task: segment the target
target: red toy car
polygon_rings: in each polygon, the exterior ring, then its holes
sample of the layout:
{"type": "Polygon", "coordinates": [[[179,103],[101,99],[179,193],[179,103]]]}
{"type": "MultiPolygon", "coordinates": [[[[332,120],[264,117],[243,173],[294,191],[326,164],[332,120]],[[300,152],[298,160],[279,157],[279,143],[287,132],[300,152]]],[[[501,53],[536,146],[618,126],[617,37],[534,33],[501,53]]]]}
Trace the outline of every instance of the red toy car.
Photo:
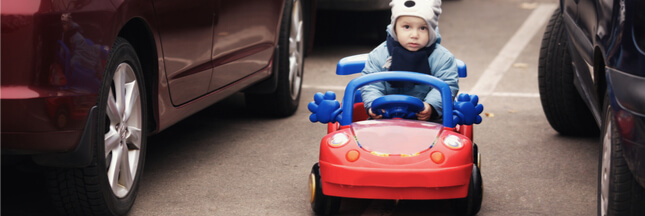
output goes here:
{"type": "MultiPolygon", "coordinates": [[[[367,199],[420,200],[455,199],[458,203],[456,210],[461,215],[474,215],[479,211],[483,195],[482,180],[480,170],[480,156],[476,145],[473,141],[472,124],[481,122],[479,115],[483,110],[483,106],[477,103],[477,96],[460,95],[455,103],[443,103],[443,124],[430,122],[406,119],[406,115],[412,114],[420,102],[417,98],[400,95],[387,95],[374,101],[373,110],[385,109],[384,117],[390,115],[390,119],[368,120],[364,107],[357,92],[359,87],[375,81],[408,81],[431,85],[441,90],[443,101],[452,101],[450,91],[446,83],[434,77],[410,72],[381,72],[356,78],[348,83],[341,108],[333,92],[317,93],[314,101],[309,104],[311,122],[328,123],[328,134],[321,140],[319,162],[313,166],[310,176],[311,206],[316,214],[333,214],[339,210],[342,197],[367,199]],[[386,100],[382,106],[380,99],[386,100]]],[[[343,58],[338,64],[337,74],[345,75],[360,72],[364,64],[364,55],[343,58]]],[[[465,77],[465,64],[458,60],[460,67],[460,77],[465,77]]]]}

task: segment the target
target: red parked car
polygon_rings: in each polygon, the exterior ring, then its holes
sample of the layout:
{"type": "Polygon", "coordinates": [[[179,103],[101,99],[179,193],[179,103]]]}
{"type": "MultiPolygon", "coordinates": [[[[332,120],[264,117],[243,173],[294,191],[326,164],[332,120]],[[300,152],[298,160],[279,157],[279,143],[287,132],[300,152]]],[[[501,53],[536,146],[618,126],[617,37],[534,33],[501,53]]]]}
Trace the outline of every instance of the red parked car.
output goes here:
{"type": "Polygon", "coordinates": [[[179,121],[237,92],[243,92],[250,107],[263,103],[262,111],[278,116],[290,116],[298,108],[303,72],[305,46],[309,40],[315,2],[307,0],[183,1],[161,0],[109,0],[101,1],[79,0],[3,0],[1,10],[1,41],[2,53],[0,101],[1,107],[1,139],[3,155],[24,155],[32,158],[37,164],[56,168],[49,172],[50,191],[61,214],[102,214],[121,215],[127,213],[134,202],[143,169],[148,135],[160,132],[179,121]]]}

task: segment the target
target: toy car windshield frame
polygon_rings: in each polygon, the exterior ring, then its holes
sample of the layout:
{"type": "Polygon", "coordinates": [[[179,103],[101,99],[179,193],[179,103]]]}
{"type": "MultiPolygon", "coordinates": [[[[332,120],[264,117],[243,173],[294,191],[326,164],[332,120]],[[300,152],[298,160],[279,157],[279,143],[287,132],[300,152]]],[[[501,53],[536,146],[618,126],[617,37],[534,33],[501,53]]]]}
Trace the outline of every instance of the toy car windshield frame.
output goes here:
{"type": "MultiPolygon", "coordinates": [[[[361,76],[354,79],[348,83],[344,93],[341,116],[339,124],[343,126],[346,126],[352,123],[354,96],[355,92],[361,87],[374,82],[383,81],[399,81],[412,82],[429,85],[440,91],[442,99],[442,107],[444,113],[451,114],[453,109],[451,90],[445,82],[435,77],[420,73],[403,71],[391,71],[387,72],[382,72],[361,76]]],[[[449,128],[453,128],[453,122],[452,115],[443,115],[443,126],[449,128]]]]}

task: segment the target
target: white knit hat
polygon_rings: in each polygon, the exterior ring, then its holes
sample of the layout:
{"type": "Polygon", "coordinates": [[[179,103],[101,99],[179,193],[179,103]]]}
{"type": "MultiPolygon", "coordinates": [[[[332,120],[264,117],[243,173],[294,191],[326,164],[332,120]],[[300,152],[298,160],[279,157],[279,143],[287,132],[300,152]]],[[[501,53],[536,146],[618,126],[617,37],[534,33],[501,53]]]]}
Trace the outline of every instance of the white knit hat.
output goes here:
{"type": "Polygon", "coordinates": [[[396,20],[401,16],[414,16],[419,17],[425,20],[429,28],[429,40],[426,46],[427,47],[431,46],[436,40],[436,34],[435,30],[438,24],[438,19],[442,11],[441,8],[441,0],[392,0],[390,3],[392,13],[391,20],[391,25],[389,25],[390,31],[394,39],[397,40],[395,29],[396,20]]]}

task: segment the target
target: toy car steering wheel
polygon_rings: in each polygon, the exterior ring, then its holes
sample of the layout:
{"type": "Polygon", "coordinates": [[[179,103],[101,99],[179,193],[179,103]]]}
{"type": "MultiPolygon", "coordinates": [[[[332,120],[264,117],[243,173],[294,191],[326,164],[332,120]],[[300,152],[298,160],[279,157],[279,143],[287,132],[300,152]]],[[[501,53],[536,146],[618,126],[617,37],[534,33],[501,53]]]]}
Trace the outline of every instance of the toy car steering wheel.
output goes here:
{"type": "Polygon", "coordinates": [[[378,98],[372,102],[372,112],[378,115],[383,115],[383,118],[391,119],[392,118],[397,118],[412,119],[416,118],[416,114],[424,109],[424,105],[422,101],[418,98],[406,95],[387,95],[378,98]]]}

